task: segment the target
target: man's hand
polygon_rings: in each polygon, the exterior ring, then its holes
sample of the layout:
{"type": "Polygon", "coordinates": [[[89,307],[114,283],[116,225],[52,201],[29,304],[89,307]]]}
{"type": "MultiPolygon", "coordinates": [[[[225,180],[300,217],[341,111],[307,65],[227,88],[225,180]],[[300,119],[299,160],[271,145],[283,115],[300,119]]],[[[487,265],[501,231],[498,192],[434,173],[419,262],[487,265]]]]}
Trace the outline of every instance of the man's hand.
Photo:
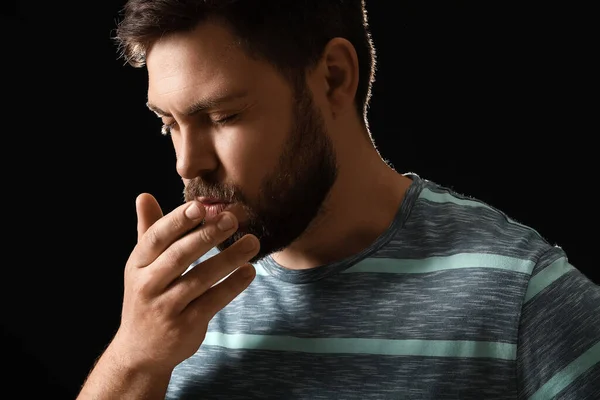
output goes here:
{"type": "Polygon", "coordinates": [[[248,262],[258,251],[259,243],[256,237],[248,234],[228,249],[196,266],[186,274],[181,276],[194,261],[231,235],[237,230],[237,221],[234,215],[228,212],[221,213],[215,220],[198,227],[204,216],[204,209],[199,202],[185,203],[163,218],[158,204],[152,196],[143,194],[138,197],[136,204],[138,216],[138,242],[125,267],[125,289],[121,324],[113,344],[131,368],[166,369],[171,370],[179,363],[193,355],[202,343],[210,319],[246,288],[254,277],[254,268],[250,265],[237,269],[248,262]],[[212,286],[233,272],[234,273],[218,285],[212,286]]]}
{"type": "MultiPolygon", "coordinates": [[[[168,377],[176,365],[193,355],[199,348],[205,337],[208,324],[214,315],[248,287],[255,275],[255,270],[248,262],[259,250],[259,240],[251,235],[246,235],[229,248],[184,273],[193,262],[234,233],[238,227],[236,218],[232,213],[224,212],[211,221],[199,227],[205,213],[203,206],[197,201],[186,203],[164,216],[155,198],[148,194],[141,194],[136,201],[138,220],[138,241],[126,264],[124,276],[124,295],[121,324],[111,344],[90,375],[82,391],[94,398],[102,398],[103,391],[110,399],[110,393],[118,390],[131,392],[136,385],[122,383],[117,385],[129,388],[113,387],[120,380],[115,377],[120,373],[131,377],[140,376],[138,386],[146,382],[151,383],[153,376],[162,377],[162,387],[157,391],[164,392],[168,377]],[[94,375],[96,368],[105,370],[94,375]]],[[[138,394],[145,392],[145,388],[138,388],[138,394]]]]}

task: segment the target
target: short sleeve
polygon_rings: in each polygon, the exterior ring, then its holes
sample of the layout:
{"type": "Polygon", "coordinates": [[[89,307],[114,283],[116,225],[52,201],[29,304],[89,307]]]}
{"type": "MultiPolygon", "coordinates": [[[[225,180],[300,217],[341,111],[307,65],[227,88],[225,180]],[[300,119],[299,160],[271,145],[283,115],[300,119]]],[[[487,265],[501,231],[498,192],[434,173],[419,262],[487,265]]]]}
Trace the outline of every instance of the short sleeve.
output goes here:
{"type": "Polygon", "coordinates": [[[519,398],[535,400],[549,399],[600,400],[600,287],[570,263],[563,250],[557,247],[549,251],[540,258],[533,270],[524,300],[520,319],[517,358],[517,374],[519,398]]]}

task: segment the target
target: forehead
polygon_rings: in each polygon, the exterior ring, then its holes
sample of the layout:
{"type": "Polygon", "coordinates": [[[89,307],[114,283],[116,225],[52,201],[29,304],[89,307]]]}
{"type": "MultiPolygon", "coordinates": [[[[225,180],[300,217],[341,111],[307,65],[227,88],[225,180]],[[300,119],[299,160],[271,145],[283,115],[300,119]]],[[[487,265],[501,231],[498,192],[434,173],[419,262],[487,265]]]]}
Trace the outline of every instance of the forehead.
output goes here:
{"type": "Polygon", "coordinates": [[[192,31],[167,35],[155,43],[148,51],[146,63],[148,74],[148,99],[171,98],[175,96],[185,97],[189,94],[197,95],[199,89],[204,93],[216,91],[222,92],[233,86],[247,86],[260,71],[259,64],[248,57],[229,30],[219,24],[212,22],[206,22],[192,31]]]}

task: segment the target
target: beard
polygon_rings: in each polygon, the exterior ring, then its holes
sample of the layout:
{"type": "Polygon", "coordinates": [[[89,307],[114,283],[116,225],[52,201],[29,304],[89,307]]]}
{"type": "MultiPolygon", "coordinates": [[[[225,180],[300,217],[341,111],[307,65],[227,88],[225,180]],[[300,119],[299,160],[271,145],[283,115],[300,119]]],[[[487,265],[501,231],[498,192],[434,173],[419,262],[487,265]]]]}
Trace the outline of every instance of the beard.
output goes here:
{"type": "Polygon", "coordinates": [[[234,185],[224,185],[199,178],[191,180],[184,189],[185,200],[189,201],[196,197],[203,196],[225,199],[242,207],[248,219],[243,232],[238,231],[217,246],[220,252],[225,250],[246,234],[254,234],[260,240],[260,251],[249,261],[254,263],[273,253],[283,250],[309,230],[311,225],[324,210],[323,204],[337,177],[338,169],[333,145],[327,133],[325,124],[321,113],[314,103],[308,87],[303,83],[297,83],[295,87],[292,125],[285,144],[274,171],[263,178],[257,199],[250,199],[245,196],[241,187],[234,185]]]}

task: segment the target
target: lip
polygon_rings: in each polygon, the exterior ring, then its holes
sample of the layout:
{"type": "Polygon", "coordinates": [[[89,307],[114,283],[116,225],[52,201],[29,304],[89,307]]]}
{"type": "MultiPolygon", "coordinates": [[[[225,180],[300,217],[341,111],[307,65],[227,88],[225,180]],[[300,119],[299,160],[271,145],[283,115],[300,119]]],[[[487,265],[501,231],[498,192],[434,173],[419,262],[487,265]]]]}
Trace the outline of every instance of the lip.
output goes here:
{"type": "Polygon", "coordinates": [[[228,202],[222,199],[213,197],[197,197],[197,200],[203,204],[203,205],[207,205],[219,203],[228,203],[228,202]]]}
{"type": "Polygon", "coordinates": [[[202,202],[205,209],[205,221],[209,221],[215,218],[219,214],[230,207],[233,203],[220,202],[208,203],[202,202]]]}

